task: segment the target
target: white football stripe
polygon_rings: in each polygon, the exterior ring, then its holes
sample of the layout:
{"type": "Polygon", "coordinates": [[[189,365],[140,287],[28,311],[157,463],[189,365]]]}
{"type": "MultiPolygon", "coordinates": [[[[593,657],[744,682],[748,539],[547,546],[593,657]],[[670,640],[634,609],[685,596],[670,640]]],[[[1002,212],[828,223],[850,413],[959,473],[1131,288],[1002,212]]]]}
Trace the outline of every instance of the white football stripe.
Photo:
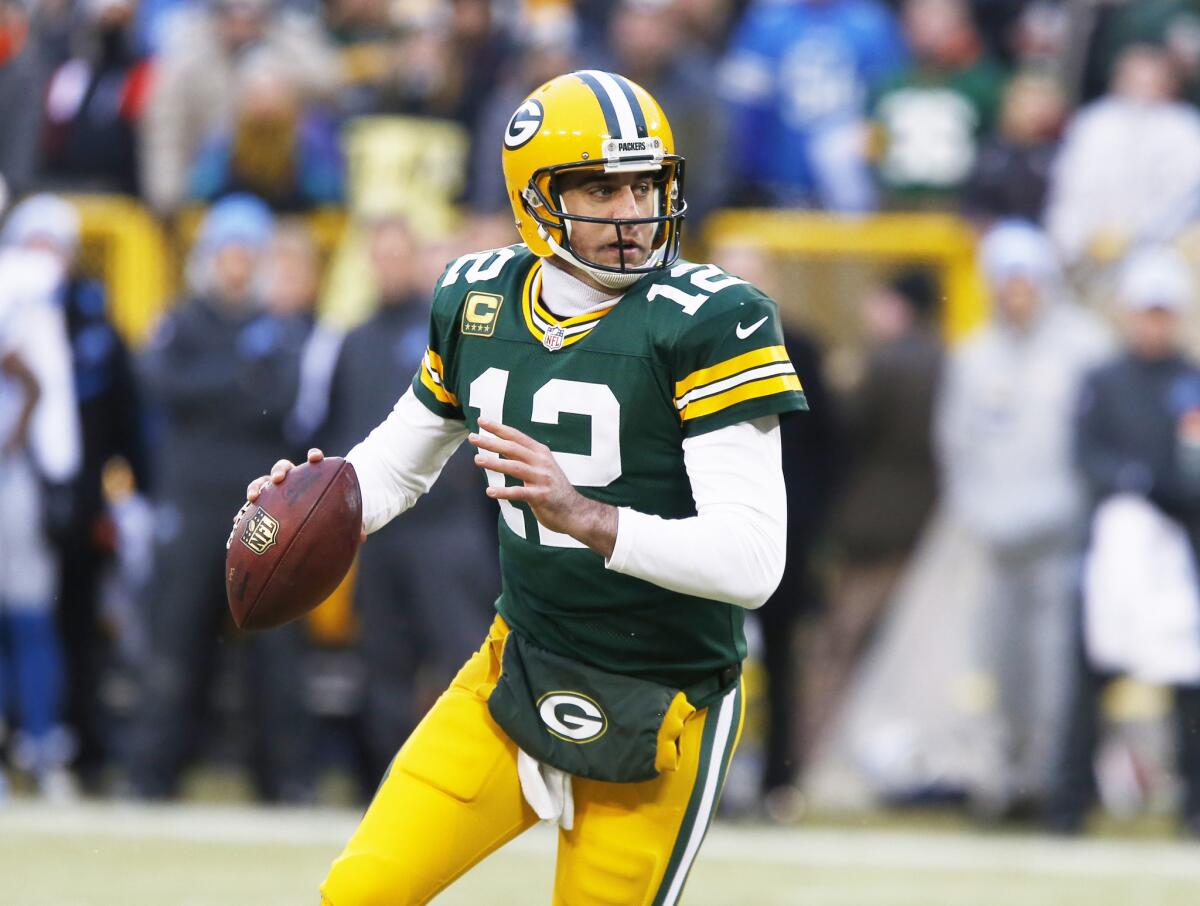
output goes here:
{"type": "Polygon", "coordinates": [[[734,711],[740,689],[739,682],[724,697],[721,704],[701,800],[683,856],[676,870],[662,906],[672,906],[676,903],[707,830],[718,795],[719,779],[734,736],[734,711]]]}
{"type": "Polygon", "coordinates": [[[613,138],[628,139],[636,139],[638,135],[634,116],[632,108],[620,87],[609,73],[597,70],[587,70],[601,85],[609,97],[617,116],[620,135],[613,138]]]}
{"type": "Polygon", "coordinates": [[[690,402],[716,394],[748,382],[778,375],[795,374],[795,368],[790,362],[779,362],[758,367],[735,375],[710,384],[695,388],[676,400],[677,409],[683,410],[690,402]]]}

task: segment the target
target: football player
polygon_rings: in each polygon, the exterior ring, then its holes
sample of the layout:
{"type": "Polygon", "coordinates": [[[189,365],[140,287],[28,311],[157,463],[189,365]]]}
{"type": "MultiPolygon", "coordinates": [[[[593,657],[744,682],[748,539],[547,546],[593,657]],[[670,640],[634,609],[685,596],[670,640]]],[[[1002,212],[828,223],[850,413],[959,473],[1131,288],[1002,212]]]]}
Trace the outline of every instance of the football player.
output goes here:
{"type": "MultiPolygon", "coordinates": [[[[386,420],[348,454],[361,482],[365,531],[372,532],[414,504],[464,439],[475,445],[490,497],[499,502],[502,588],[491,633],[398,753],[367,812],[321,888],[328,906],[425,903],[484,857],[545,817],[560,823],[554,903],[668,906],[677,902],[715,809],[742,723],[743,611],[760,606],[777,586],[783,567],[786,525],[777,418],[807,405],[784,348],[775,304],[754,287],[714,266],[680,260],[684,168],[663,110],[643,88],[614,73],[581,70],[555,78],[534,91],[513,114],[504,136],[501,158],[521,244],[466,255],[449,264],[436,289],[428,348],[414,381],[386,420]],[[525,690],[548,690],[521,711],[525,690]]],[[[247,489],[252,500],[267,481],[283,481],[291,464],[283,460],[247,489]]]]}

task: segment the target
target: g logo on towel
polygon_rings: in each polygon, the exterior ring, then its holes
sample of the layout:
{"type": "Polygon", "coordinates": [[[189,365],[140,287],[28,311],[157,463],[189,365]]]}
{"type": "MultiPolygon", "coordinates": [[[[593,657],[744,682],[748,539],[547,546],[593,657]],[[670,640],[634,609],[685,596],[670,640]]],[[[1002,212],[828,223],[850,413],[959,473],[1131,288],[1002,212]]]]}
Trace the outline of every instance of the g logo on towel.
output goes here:
{"type": "Polygon", "coordinates": [[[581,744],[593,741],[605,733],[608,725],[607,717],[597,703],[589,697],[577,692],[556,691],[547,693],[538,700],[538,714],[551,734],[564,741],[581,744]]]}

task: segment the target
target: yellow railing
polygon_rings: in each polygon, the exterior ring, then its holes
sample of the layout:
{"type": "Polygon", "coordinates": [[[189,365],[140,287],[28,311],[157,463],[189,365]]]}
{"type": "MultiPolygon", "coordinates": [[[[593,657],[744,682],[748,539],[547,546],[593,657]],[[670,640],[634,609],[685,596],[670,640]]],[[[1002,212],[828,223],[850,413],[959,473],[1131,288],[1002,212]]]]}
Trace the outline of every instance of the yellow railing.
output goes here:
{"type": "Polygon", "coordinates": [[[719,212],[708,218],[703,239],[709,247],[732,242],[744,242],[775,254],[813,258],[876,261],[933,265],[941,272],[946,299],[942,314],[947,336],[955,340],[973,329],[986,317],[987,305],[983,283],[975,262],[975,239],[968,225],[958,217],[941,214],[888,214],[854,218],[802,212],[770,210],[741,210],[719,212]]]}
{"type": "MultiPolygon", "coordinates": [[[[768,210],[721,211],[709,218],[702,239],[710,247],[733,242],[750,244],[770,253],[812,259],[929,265],[940,271],[947,300],[942,312],[947,336],[953,340],[970,331],[986,317],[987,305],[983,284],[975,262],[975,239],[968,225],[959,218],[941,214],[888,214],[862,218],[847,218],[803,212],[768,210]]],[[[134,200],[123,196],[73,196],[82,217],[84,264],[106,282],[114,323],[131,344],[141,344],[178,289],[177,271],[172,254],[173,246],[159,222],[134,200]]],[[[340,238],[346,220],[340,211],[319,211],[309,219],[322,251],[328,254],[340,238]]],[[[190,211],[180,218],[181,246],[186,246],[200,211],[190,211]]]]}
{"type": "Polygon", "coordinates": [[[157,220],[135,200],[126,196],[80,195],[71,197],[81,216],[81,242],[85,268],[103,280],[107,288],[111,316],[115,325],[128,342],[136,345],[144,341],[159,315],[169,303],[175,287],[170,251],[163,231],[157,220]]]}

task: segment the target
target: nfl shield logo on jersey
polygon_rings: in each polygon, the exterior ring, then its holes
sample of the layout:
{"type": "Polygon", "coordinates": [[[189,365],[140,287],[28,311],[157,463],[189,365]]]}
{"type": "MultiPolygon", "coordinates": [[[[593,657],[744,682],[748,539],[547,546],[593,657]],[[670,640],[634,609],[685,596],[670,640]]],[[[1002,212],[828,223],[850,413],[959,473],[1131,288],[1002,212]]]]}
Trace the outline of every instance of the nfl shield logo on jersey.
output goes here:
{"type": "Polygon", "coordinates": [[[545,331],[542,342],[544,347],[549,351],[555,351],[562,347],[565,334],[564,329],[557,325],[552,325],[545,331]]]}

